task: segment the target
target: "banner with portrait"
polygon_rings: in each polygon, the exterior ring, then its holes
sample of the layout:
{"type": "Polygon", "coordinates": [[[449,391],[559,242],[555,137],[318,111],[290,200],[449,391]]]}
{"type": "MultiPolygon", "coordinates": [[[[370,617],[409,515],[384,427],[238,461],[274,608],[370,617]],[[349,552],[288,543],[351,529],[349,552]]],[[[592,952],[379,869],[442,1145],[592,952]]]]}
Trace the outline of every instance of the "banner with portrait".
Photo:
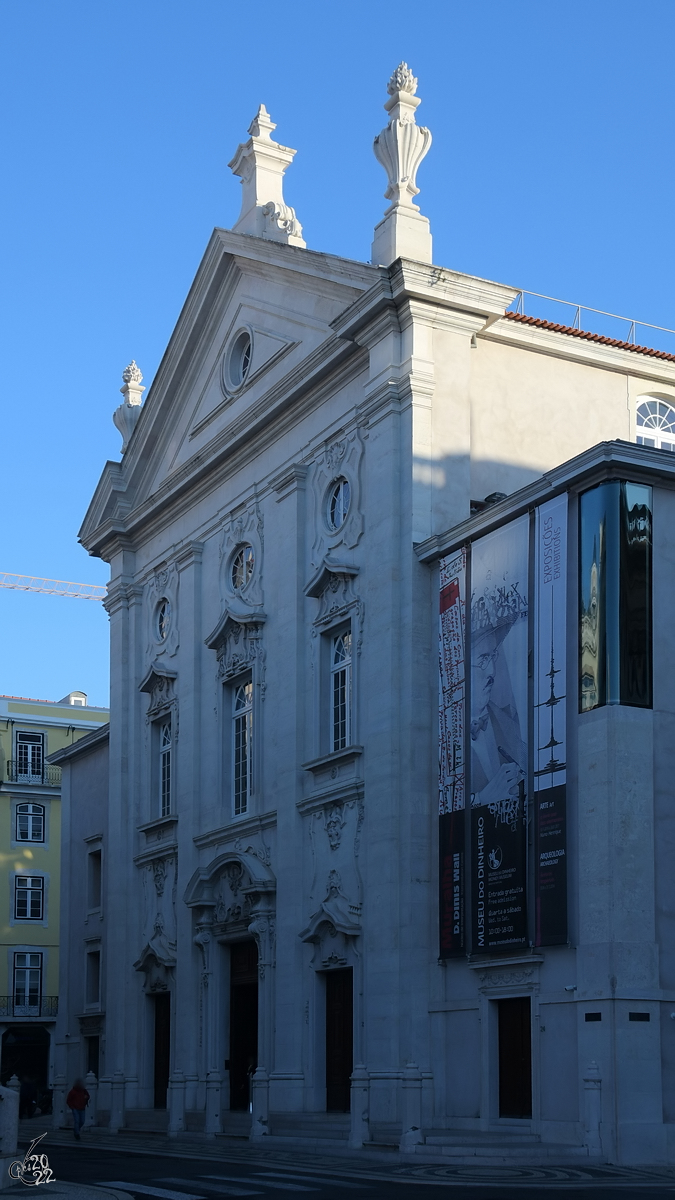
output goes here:
{"type": "Polygon", "coordinates": [[[528,572],[529,518],[525,515],[473,543],[471,561],[469,762],[471,805],[471,893],[473,953],[528,944],[526,897],[526,786],[528,767],[528,572]]]}
{"type": "Polygon", "coordinates": [[[440,563],[439,648],[440,681],[439,686],[439,897],[440,957],[445,958],[466,953],[465,936],[465,770],[464,757],[465,721],[465,613],[466,555],[463,549],[442,559],[440,563]]]}
{"type": "Polygon", "coordinates": [[[539,946],[567,943],[566,742],[566,727],[567,495],[562,495],[536,509],[535,538],[534,739],[535,919],[535,944],[539,946]]]}

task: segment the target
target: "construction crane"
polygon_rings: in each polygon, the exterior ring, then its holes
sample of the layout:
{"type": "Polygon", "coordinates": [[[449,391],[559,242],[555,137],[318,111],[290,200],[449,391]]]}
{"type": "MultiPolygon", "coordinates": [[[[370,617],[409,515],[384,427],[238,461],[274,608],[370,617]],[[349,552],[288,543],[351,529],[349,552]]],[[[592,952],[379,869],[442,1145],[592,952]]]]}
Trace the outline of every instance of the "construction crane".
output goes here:
{"type": "Polygon", "coordinates": [[[105,598],[107,587],[45,578],[0,572],[0,587],[16,590],[37,592],[39,593],[91,600],[99,602],[105,598]]]}

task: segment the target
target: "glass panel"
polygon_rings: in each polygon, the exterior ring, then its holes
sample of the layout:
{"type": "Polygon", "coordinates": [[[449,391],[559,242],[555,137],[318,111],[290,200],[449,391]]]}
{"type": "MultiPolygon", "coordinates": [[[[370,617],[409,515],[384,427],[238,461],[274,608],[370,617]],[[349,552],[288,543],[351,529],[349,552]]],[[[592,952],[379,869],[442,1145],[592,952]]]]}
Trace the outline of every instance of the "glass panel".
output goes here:
{"type": "Polygon", "coordinates": [[[651,707],[652,701],[651,561],[652,543],[652,495],[650,487],[626,482],[621,482],[620,536],[620,629],[621,633],[620,702],[631,706],[651,707]]]}
{"type": "Polygon", "coordinates": [[[580,712],[607,704],[622,704],[651,707],[651,488],[612,480],[588,491],[580,497],[580,712]]]}

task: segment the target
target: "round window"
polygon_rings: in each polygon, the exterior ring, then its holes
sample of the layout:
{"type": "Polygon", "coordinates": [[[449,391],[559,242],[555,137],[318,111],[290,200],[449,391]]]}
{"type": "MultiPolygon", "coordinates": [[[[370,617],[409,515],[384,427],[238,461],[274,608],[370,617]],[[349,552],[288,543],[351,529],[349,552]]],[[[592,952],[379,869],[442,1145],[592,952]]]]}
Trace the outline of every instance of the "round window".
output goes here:
{"type": "Polygon", "coordinates": [[[332,483],[328,492],[327,519],[329,527],[333,530],[338,530],[345,522],[350,506],[350,486],[348,480],[342,477],[332,483]]]}
{"type": "Polygon", "coordinates": [[[236,552],[232,561],[231,574],[232,585],[235,590],[239,591],[246,587],[252,576],[254,568],[254,552],[251,545],[247,544],[240,547],[236,552]]]}
{"type": "Polygon", "coordinates": [[[227,359],[227,380],[230,390],[236,390],[243,386],[249,373],[252,353],[252,339],[248,330],[242,330],[235,338],[227,359]]]}
{"type": "Polygon", "coordinates": [[[159,641],[163,641],[167,638],[169,630],[171,617],[171,606],[169,600],[165,598],[159,602],[156,613],[156,630],[159,641]]]}

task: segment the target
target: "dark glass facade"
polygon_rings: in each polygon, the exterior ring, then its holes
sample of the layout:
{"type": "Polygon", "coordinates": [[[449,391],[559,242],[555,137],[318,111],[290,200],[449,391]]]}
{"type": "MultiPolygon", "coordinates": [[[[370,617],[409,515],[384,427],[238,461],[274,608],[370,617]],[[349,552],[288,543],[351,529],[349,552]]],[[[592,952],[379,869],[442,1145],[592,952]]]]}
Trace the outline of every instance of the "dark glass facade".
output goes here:
{"type": "Polygon", "coordinates": [[[608,704],[652,707],[652,494],[651,487],[612,479],[584,493],[580,498],[579,575],[580,613],[580,681],[579,704],[581,712],[608,704]]]}

